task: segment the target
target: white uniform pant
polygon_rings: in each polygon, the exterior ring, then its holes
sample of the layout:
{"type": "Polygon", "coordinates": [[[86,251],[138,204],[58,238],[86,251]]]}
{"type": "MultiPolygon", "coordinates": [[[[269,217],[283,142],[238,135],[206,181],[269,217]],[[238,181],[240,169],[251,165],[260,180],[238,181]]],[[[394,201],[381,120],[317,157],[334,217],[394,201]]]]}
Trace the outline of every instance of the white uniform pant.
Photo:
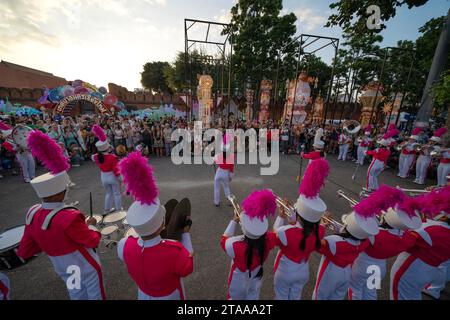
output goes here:
{"type": "Polygon", "coordinates": [[[378,177],[383,170],[385,165],[384,162],[377,159],[374,159],[371,163],[369,167],[367,172],[366,183],[366,189],[371,190],[377,190],[379,187],[378,181],[378,177]]]}
{"type": "Polygon", "coordinates": [[[427,292],[433,296],[434,298],[439,299],[440,297],[441,291],[445,290],[446,283],[450,281],[450,259],[442,264],[438,267],[438,273],[435,278],[431,283],[427,284],[425,288],[427,292]]]}
{"type": "Polygon", "coordinates": [[[101,172],[101,180],[102,184],[106,191],[104,207],[105,212],[111,211],[112,206],[114,200],[115,209],[118,210],[122,209],[120,183],[118,179],[113,172],[101,172]]]}
{"type": "Polygon", "coordinates": [[[406,252],[402,252],[397,258],[392,266],[390,278],[390,300],[421,300],[422,296],[421,291],[427,284],[432,283],[439,279],[440,272],[438,268],[427,264],[406,252]]]}
{"type": "Polygon", "coordinates": [[[379,283],[385,278],[386,272],[386,261],[383,259],[376,259],[369,256],[366,253],[362,252],[355,261],[352,266],[351,278],[350,282],[349,297],[350,300],[377,300],[377,289],[372,282],[368,283],[369,276],[374,275],[374,270],[372,269],[377,267],[380,272],[379,283]]]}
{"type": "Polygon", "coordinates": [[[363,164],[364,166],[365,153],[368,149],[369,148],[365,147],[358,146],[357,153],[357,158],[358,156],[357,163],[362,166],[363,164]]]}
{"type": "Polygon", "coordinates": [[[5,300],[10,300],[10,281],[8,277],[5,274],[1,273],[0,274],[0,301],[5,300]]]}
{"type": "Polygon", "coordinates": [[[425,183],[426,175],[431,162],[431,157],[429,156],[421,155],[417,158],[416,165],[416,182],[423,184],[425,183]]]}
{"type": "Polygon", "coordinates": [[[339,153],[338,160],[342,160],[345,161],[346,159],[349,147],[349,144],[341,144],[343,145],[339,145],[339,153]]]}
{"type": "Polygon", "coordinates": [[[319,267],[315,286],[312,299],[315,300],[343,300],[348,292],[350,282],[351,274],[351,267],[349,266],[342,268],[334,264],[326,258],[322,256],[319,267]]]}
{"type": "Polygon", "coordinates": [[[229,283],[228,300],[259,300],[259,296],[262,283],[262,279],[255,277],[258,273],[260,267],[256,267],[251,273],[251,279],[249,276],[249,271],[242,272],[237,268],[232,269],[230,276],[229,283]]]}
{"type": "MultiPolygon", "coordinates": [[[[302,290],[304,286],[309,280],[309,266],[308,262],[296,263],[291,260],[283,255],[280,259],[278,266],[275,272],[274,278],[275,298],[278,300],[301,300],[302,294],[302,290]]],[[[277,253],[281,255],[281,252],[277,253]]]]}
{"type": "Polygon", "coordinates": [[[399,157],[399,176],[403,178],[406,178],[409,174],[409,172],[412,166],[414,159],[414,154],[405,154],[401,153],[399,157]]]}
{"type": "Polygon", "coordinates": [[[105,295],[100,261],[98,256],[93,249],[83,249],[63,256],[49,256],[56,272],[62,279],[65,283],[71,300],[100,300],[105,299],[105,295]]]}
{"type": "Polygon", "coordinates": [[[231,195],[230,186],[230,172],[227,170],[223,170],[225,169],[218,168],[215,175],[214,182],[214,202],[216,205],[220,204],[220,187],[222,187],[227,198],[231,195]]]}
{"type": "Polygon", "coordinates": [[[438,186],[446,186],[447,184],[446,176],[450,174],[450,163],[440,163],[437,168],[437,174],[438,186]]]}
{"type": "MultiPolygon", "coordinates": [[[[181,292],[177,289],[170,294],[166,296],[159,297],[155,297],[148,295],[142,291],[138,288],[138,300],[144,300],[148,301],[153,300],[184,300],[186,299],[183,292],[181,292]]],[[[184,291],[184,288],[181,290],[184,291]]],[[[182,279],[179,280],[182,281],[182,279]]],[[[183,283],[182,286],[183,287],[183,283]]]]}
{"type": "Polygon", "coordinates": [[[35,162],[33,157],[31,153],[29,152],[25,152],[21,153],[16,153],[16,158],[21,168],[22,175],[25,181],[28,182],[32,180],[35,176],[35,162]]]}

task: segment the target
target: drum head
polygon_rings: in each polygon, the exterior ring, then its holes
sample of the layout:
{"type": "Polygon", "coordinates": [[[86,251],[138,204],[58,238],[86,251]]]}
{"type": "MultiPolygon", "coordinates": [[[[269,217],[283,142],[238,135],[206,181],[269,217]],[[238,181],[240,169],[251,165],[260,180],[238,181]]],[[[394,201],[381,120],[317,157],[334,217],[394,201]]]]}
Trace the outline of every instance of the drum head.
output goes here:
{"type": "Polygon", "coordinates": [[[166,238],[169,239],[181,241],[181,238],[185,224],[187,218],[191,216],[191,204],[189,198],[183,198],[178,204],[175,208],[171,216],[170,220],[167,224],[166,238]]]}
{"type": "MultiPolygon", "coordinates": [[[[103,218],[101,215],[93,215],[92,217],[96,220],[96,224],[98,224],[102,222],[103,218]]],[[[88,217],[90,216],[86,217],[86,221],[90,218],[88,217]]]]}
{"type": "Polygon", "coordinates": [[[27,140],[27,138],[29,134],[32,130],[31,128],[23,125],[17,125],[13,130],[11,135],[14,142],[19,146],[24,149],[28,149],[27,140]]]}
{"type": "Polygon", "coordinates": [[[101,231],[100,231],[103,236],[107,236],[112,234],[118,230],[118,226],[114,225],[110,225],[112,226],[108,226],[101,229],[101,231]]]}
{"type": "Polygon", "coordinates": [[[1,234],[0,235],[0,252],[6,251],[10,249],[18,246],[22,238],[24,233],[25,225],[21,225],[21,226],[14,227],[7,230],[1,234]]]}
{"type": "Polygon", "coordinates": [[[135,238],[139,238],[139,236],[134,229],[135,228],[130,228],[126,231],[125,236],[125,238],[131,237],[130,236],[135,238]]]}
{"type": "Polygon", "coordinates": [[[118,212],[112,213],[103,218],[103,223],[114,223],[124,219],[126,216],[126,211],[120,211],[118,212]]]}
{"type": "Polygon", "coordinates": [[[166,210],[165,223],[166,229],[162,230],[161,235],[162,238],[167,238],[167,226],[171,218],[173,211],[178,204],[178,200],[174,199],[170,199],[164,206],[166,210]]]}

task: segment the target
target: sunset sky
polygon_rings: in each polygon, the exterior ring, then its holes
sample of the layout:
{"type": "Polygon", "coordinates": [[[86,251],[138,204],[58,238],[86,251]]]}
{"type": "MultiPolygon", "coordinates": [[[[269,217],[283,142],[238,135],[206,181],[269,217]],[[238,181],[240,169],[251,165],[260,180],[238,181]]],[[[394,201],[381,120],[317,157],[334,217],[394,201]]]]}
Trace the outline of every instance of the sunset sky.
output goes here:
{"type": "MultiPolygon", "coordinates": [[[[130,90],[140,87],[140,73],[145,62],[159,60],[171,62],[178,51],[184,51],[184,18],[190,18],[229,22],[229,11],[235,0],[70,0],[63,1],[50,0],[0,0],[0,59],[53,73],[68,80],[81,79],[98,86],[106,86],[109,81],[126,87],[130,90]]],[[[418,35],[418,28],[431,18],[445,15],[450,5],[448,0],[432,0],[424,6],[410,10],[406,8],[399,9],[396,17],[387,24],[387,29],[383,33],[384,38],[383,46],[393,46],[398,40],[407,39],[414,40],[418,35]]],[[[297,16],[297,34],[306,33],[328,36],[339,37],[341,28],[323,28],[330,11],[328,5],[333,1],[323,0],[284,0],[284,8],[285,12],[294,12],[297,16]]],[[[200,30],[193,30],[192,37],[201,34],[200,30]]],[[[325,52],[323,56],[326,61],[331,55],[325,52]]]]}

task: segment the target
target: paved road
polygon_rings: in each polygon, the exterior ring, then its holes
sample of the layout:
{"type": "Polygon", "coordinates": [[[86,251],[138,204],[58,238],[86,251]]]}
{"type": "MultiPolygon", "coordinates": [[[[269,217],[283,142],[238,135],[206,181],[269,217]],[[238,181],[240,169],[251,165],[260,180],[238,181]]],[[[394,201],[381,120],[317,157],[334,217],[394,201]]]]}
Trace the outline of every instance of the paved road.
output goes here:
{"type": "MultiPolygon", "coordinates": [[[[213,204],[213,169],[205,165],[174,165],[168,158],[153,159],[149,161],[154,166],[160,191],[160,198],[163,204],[171,198],[180,199],[187,196],[191,201],[193,222],[192,237],[195,254],[195,272],[184,281],[187,297],[191,299],[222,299],[226,297],[227,278],[231,262],[220,249],[219,240],[233,214],[222,195],[222,207],[216,208],[213,204]]],[[[6,273],[12,281],[12,299],[67,299],[67,294],[63,283],[54,273],[48,258],[43,254],[26,265],[6,273]]],[[[232,191],[241,202],[253,189],[270,188],[276,193],[293,200],[297,198],[298,184],[295,179],[299,170],[299,156],[281,156],[279,174],[272,176],[259,176],[259,165],[240,165],[236,167],[236,176],[232,183],[232,191]]],[[[321,194],[328,207],[336,218],[349,211],[350,207],[346,201],[336,197],[336,190],[342,189],[355,198],[364,184],[367,165],[360,170],[356,181],[350,180],[355,166],[352,162],[337,162],[335,156],[328,157],[332,171],[321,194]]],[[[5,177],[0,183],[0,230],[23,223],[26,210],[39,201],[31,187],[20,181],[19,177],[5,177]]],[[[76,185],[69,193],[70,201],[80,200],[79,208],[86,213],[89,209],[89,191],[93,193],[95,213],[102,213],[104,192],[101,186],[97,167],[92,163],[86,163],[81,167],[72,169],[69,174],[76,185]]],[[[111,299],[135,299],[137,294],[136,286],[130,279],[122,262],[117,258],[115,249],[101,254],[107,297],[111,299]]],[[[265,265],[264,282],[261,292],[261,299],[273,299],[273,275],[272,268],[275,256],[274,250],[265,265]]],[[[311,298],[320,256],[314,253],[310,260],[310,279],[303,291],[303,299],[311,298]]],[[[410,188],[418,188],[414,183],[397,178],[392,169],[382,173],[381,182],[394,186],[398,185],[410,188]]],[[[379,297],[388,300],[388,278],[383,281],[379,297]]],[[[128,208],[132,200],[124,196],[124,207],[128,208]]],[[[37,173],[44,172],[41,167],[37,173]]],[[[429,185],[435,183],[429,180],[429,185]]],[[[389,268],[393,261],[389,261],[389,268]]],[[[448,294],[443,298],[450,298],[448,294]]]]}

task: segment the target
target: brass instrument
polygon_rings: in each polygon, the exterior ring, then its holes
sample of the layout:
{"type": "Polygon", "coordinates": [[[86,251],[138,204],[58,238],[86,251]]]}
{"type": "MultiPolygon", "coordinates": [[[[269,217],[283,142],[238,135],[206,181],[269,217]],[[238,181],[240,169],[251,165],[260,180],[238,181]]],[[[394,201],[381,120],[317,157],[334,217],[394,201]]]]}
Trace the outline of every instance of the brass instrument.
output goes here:
{"type": "Polygon", "coordinates": [[[396,186],[396,188],[404,192],[405,192],[409,193],[414,194],[429,193],[431,191],[424,189],[413,189],[401,188],[400,186],[396,186]]]}
{"type": "Polygon", "coordinates": [[[277,196],[276,197],[276,201],[278,205],[283,207],[286,209],[286,213],[289,218],[296,214],[296,209],[292,206],[287,204],[281,197],[277,196]]]}
{"type": "Polygon", "coordinates": [[[341,231],[344,227],[344,225],[338,222],[332,218],[330,214],[326,214],[321,217],[321,222],[332,231],[337,232],[341,232],[341,231]]]}
{"type": "Polygon", "coordinates": [[[433,157],[440,157],[443,152],[445,152],[450,151],[450,148],[448,148],[442,149],[437,146],[435,146],[433,151],[430,152],[430,156],[433,157]]]}
{"type": "Polygon", "coordinates": [[[242,210],[242,209],[239,204],[235,196],[234,195],[230,195],[228,198],[228,199],[231,203],[234,209],[234,213],[239,217],[239,219],[241,218],[242,210]]]}
{"type": "Polygon", "coordinates": [[[337,197],[339,198],[343,198],[347,200],[350,204],[352,206],[356,205],[357,203],[358,205],[358,201],[357,200],[350,197],[345,194],[343,190],[338,190],[337,193],[337,197]]]}
{"type": "Polygon", "coordinates": [[[343,130],[352,135],[356,134],[360,131],[361,127],[360,123],[358,121],[354,120],[348,120],[344,122],[343,126],[343,130]]]}
{"type": "Polygon", "coordinates": [[[424,145],[417,143],[417,144],[414,149],[416,153],[420,153],[422,150],[426,148],[426,145],[424,145]]]}
{"type": "Polygon", "coordinates": [[[395,150],[399,152],[403,150],[402,149],[408,144],[408,141],[405,141],[395,146],[395,150]]]}

